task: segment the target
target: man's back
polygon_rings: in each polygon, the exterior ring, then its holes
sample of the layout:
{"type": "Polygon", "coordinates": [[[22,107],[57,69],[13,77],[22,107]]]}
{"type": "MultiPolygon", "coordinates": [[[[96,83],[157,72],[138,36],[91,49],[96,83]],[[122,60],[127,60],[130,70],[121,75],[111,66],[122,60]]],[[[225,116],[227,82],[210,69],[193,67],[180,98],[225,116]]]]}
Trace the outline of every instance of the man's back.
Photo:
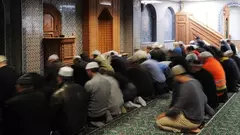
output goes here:
{"type": "Polygon", "coordinates": [[[14,135],[18,134],[25,135],[49,135],[50,129],[49,114],[49,110],[44,96],[45,95],[40,92],[32,90],[27,90],[25,91],[20,93],[6,102],[3,115],[4,117],[4,129],[4,134],[9,135],[14,135]]]}
{"type": "Polygon", "coordinates": [[[82,62],[80,63],[79,63],[72,65],[72,67],[74,70],[74,79],[75,83],[80,84],[78,85],[84,86],[85,84],[89,79],[89,78],[85,69],[86,65],[86,63],[82,62]]]}
{"type": "Polygon", "coordinates": [[[104,77],[110,82],[111,88],[111,94],[109,99],[108,108],[111,114],[116,115],[120,114],[121,112],[121,107],[124,103],[123,99],[123,95],[121,89],[120,90],[119,85],[116,79],[112,77],[108,76],[105,75],[104,77]]]}
{"type": "Polygon", "coordinates": [[[141,67],[150,73],[154,81],[161,83],[164,83],[166,80],[166,78],[164,74],[160,68],[159,69],[158,62],[154,60],[147,60],[141,64],[141,67]]]}
{"type": "Polygon", "coordinates": [[[110,82],[101,75],[100,74],[96,74],[92,79],[85,84],[85,88],[90,95],[90,99],[88,111],[88,116],[91,117],[99,117],[105,115],[106,111],[108,107],[108,100],[110,96],[111,87],[110,82]]]}
{"type": "Polygon", "coordinates": [[[210,72],[214,78],[215,81],[222,80],[226,81],[225,80],[225,73],[223,68],[221,64],[214,58],[207,58],[205,64],[204,62],[203,68],[210,72]]]}
{"type": "Polygon", "coordinates": [[[118,72],[122,74],[122,75],[126,75],[127,66],[125,61],[124,58],[117,56],[112,56],[111,62],[111,66],[113,67],[115,72],[118,72]]]}
{"type": "Polygon", "coordinates": [[[0,94],[0,102],[1,106],[3,105],[4,101],[5,101],[12,97],[15,91],[15,87],[17,78],[17,74],[14,70],[14,69],[7,66],[5,66],[0,68],[0,87],[1,85],[0,94]]]}
{"type": "Polygon", "coordinates": [[[62,88],[55,92],[52,98],[51,105],[52,110],[55,117],[54,120],[54,127],[63,134],[70,135],[71,135],[82,130],[86,124],[87,120],[88,99],[89,97],[85,89],[79,85],[72,83],[65,83],[62,88]]]}
{"type": "Polygon", "coordinates": [[[127,73],[127,75],[130,81],[134,83],[133,84],[137,87],[137,95],[143,97],[150,97],[154,95],[154,90],[155,92],[154,88],[153,81],[149,73],[143,69],[139,67],[130,67],[132,68],[128,68],[127,73]],[[144,78],[144,81],[141,80],[144,78]]]}
{"type": "Polygon", "coordinates": [[[177,108],[181,110],[184,114],[186,118],[197,124],[199,124],[203,121],[204,117],[205,110],[205,106],[207,103],[207,98],[203,92],[201,84],[196,80],[194,79],[191,80],[182,84],[180,84],[180,88],[178,89],[176,93],[177,93],[175,97],[172,98],[176,101],[174,105],[173,104],[173,108],[177,108]]]}
{"type": "Polygon", "coordinates": [[[50,87],[55,90],[57,87],[57,82],[56,77],[57,79],[58,72],[61,67],[63,67],[63,63],[60,61],[56,61],[51,63],[50,64],[49,62],[45,68],[44,72],[44,76],[50,87]]]}
{"type": "Polygon", "coordinates": [[[196,79],[202,84],[204,93],[205,93],[208,99],[208,103],[212,108],[216,108],[218,105],[218,101],[216,92],[217,92],[216,86],[214,80],[213,76],[206,70],[205,69],[201,69],[201,70],[195,73],[192,73],[192,74],[194,77],[196,79]]]}

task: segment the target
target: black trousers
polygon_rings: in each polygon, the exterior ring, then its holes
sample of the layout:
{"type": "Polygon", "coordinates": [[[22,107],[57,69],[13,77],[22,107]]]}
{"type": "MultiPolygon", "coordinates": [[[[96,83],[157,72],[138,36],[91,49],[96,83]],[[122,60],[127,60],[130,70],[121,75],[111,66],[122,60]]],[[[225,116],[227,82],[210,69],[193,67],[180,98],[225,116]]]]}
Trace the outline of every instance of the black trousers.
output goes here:
{"type": "Polygon", "coordinates": [[[219,103],[224,103],[228,101],[228,96],[226,91],[223,95],[219,96],[218,95],[218,99],[219,103]]]}

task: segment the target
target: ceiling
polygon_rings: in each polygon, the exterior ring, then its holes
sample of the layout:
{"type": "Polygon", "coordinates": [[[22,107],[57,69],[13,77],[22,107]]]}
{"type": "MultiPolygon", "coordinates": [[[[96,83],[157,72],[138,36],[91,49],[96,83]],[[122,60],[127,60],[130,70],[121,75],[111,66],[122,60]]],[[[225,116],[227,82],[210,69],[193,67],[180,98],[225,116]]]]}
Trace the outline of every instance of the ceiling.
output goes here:
{"type": "MultiPolygon", "coordinates": [[[[220,1],[218,0],[143,0],[146,1],[174,1],[174,2],[187,1],[191,2],[198,1],[220,1]]],[[[228,1],[230,0],[226,0],[224,1],[228,1]]]]}

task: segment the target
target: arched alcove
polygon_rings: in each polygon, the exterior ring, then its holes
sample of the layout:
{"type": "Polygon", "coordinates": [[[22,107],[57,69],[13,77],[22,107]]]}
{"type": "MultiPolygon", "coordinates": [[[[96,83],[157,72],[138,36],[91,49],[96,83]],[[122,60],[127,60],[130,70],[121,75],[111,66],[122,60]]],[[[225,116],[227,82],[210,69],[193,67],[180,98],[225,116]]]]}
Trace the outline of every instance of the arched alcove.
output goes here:
{"type": "Polygon", "coordinates": [[[143,42],[156,42],[156,38],[157,32],[156,34],[157,30],[156,32],[157,27],[156,23],[157,19],[156,11],[153,5],[149,4],[145,5],[147,6],[142,6],[143,10],[142,8],[142,19],[141,40],[143,42]]]}
{"type": "Polygon", "coordinates": [[[98,18],[98,47],[97,47],[99,51],[103,52],[107,52],[108,51],[113,50],[113,18],[111,14],[107,8],[104,8],[98,18]]]}
{"type": "Polygon", "coordinates": [[[61,23],[61,14],[56,7],[50,4],[43,4],[44,13],[43,18],[43,25],[44,37],[57,37],[61,35],[62,26],[61,23]]]}
{"type": "Polygon", "coordinates": [[[1,34],[0,41],[0,55],[5,55],[5,9],[3,1],[1,0],[0,5],[0,12],[2,20],[1,18],[0,23],[0,30],[1,34]]]}
{"type": "Polygon", "coordinates": [[[164,27],[165,25],[164,32],[164,40],[167,41],[175,40],[175,13],[172,7],[168,7],[165,13],[164,18],[164,27]]]}
{"type": "Polygon", "coordinates": [[[229,26],[231,21],[230,18],[231,20],[230,15],[230,8],[232,7],[236,7],[240,8],[240,2],[229,2],[229,3],[225,5],[222,9],[219,14],[219,20],[218,31],[222,34],[223,34],[225,38],[230,38],[228,37],[229,31],[229,26]]]}

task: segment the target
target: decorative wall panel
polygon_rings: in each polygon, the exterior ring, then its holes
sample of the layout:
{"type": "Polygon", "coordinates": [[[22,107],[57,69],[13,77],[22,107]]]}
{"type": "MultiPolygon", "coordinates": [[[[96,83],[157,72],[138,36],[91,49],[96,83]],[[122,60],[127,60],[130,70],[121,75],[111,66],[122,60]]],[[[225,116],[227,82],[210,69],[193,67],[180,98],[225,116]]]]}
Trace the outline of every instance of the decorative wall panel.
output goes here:
{"type": "Polygon", "coordinates": [[[22,0],[22,33],[23,31],[22,38],[23,39],[22,43],[23,53],[22,51],[23,59],[23,71],[26,72],[34,71],[35,72],[43,72],[43,59],[44,61],[43,54],[43,47],[41,43],[42,42],[43,34],[43,3],[51,4],[55,6],[60,12],[62,16],[62,34],[66,36],[64,37],[72,36],[72,35],[76,36],[76,44],[77,48],[75,52],[80,53],[82,49],[82,13],[81,8],[82,4],[82,0],[22,0]]]}
{"type": "Polygon", "coordinates": [[[133,48],[136,49],[140,49],[141,41],[141,22],[140,24],[141,16],[141,4],[140,0],[133,0],[133,25],[134,23],[133,28],[133,48]]]}
{"type": "Polygon", "coordinates": [[[21,73],[21,69],[22,69],[21,65],[22,61],[21,54],[21,41],[22,43],[21,36],[21,0],[3,0],[5,9],[5,18],[1,18],[5,20],[5,37],[6,53],[5,55],[7,56],[8,62],[9,65],[14,67],[18,73],[21,73]]]}
{"type": "Polygon", "coordinates": [[[151,14],[152,14],[150,9],[145,7],[143,10],[142,15],[142,20],[141,35],[141,41],[144,42],[152,42],[152,31],[153,23],[151,18],[151,14]]]}
{"type": "Polygon", "coordinates": [[[22,48],[22,52],[23,64],[22,68],[23,72],[40,72],[42,69],[41,44],[43,32],[43,7],[42,0],[22,0],[22,48]]]}

